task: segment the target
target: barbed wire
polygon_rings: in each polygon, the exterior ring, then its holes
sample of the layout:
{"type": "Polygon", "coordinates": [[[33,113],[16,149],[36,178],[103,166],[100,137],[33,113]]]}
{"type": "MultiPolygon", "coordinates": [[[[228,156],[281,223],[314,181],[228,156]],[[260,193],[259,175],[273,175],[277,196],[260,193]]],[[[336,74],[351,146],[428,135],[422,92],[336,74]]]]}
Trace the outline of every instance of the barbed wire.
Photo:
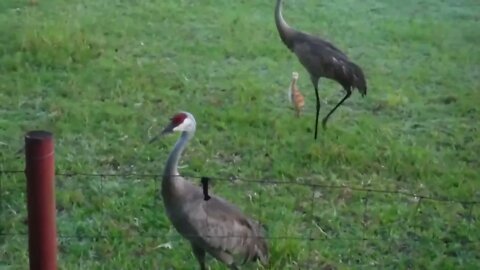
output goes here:
{"type": "MultiPolygon", "coordinates": [[[[258,237],[254,236],[238,235],[210,235],[184,234],[184,236],[194,238],[214,238],[223,239],[238,238],[247,239],[251,238],[273,240],[283,240],[316,241],[353,241],[357,242],[359,241],[398,240],[403,238],[401,237],[332,237],[334,236],[326,237],[296,236],[283,235],[258,237]]],[[[57,237],[65,239],[110,239],[125,238],[125,236],[119,235],[93,234],[64,234],[60,232],[57,237]]],[[[419,241],[433,242],[437,241],[458,243],[467,245],[472,244],[480,244],[480,240],[468,240],[462,239],[458,241],[453,241],[445,237],[439,238],[416,235],[414,240],[419,241]]],[[[0,237],[28,237],[28,232],[4,233],[0,233],[0,237]]],[[[157,239],[158,238],[163,238],[165,236],[145,234],[139,234],[134,237],[157,239]]]]}
{"type": "MultiPolygon", "coordinates": [[[[470,199],[451,198],[445,195],[439,195],[433,196],[400,190],[384,189],[378,188],[348,185],[343,184],[339,185],[315,183],[311,181],[299,180],[255,179],[239,177],[211,176],[200,175],[188,173],[184,173],[180,175],[169,175],[172,176],[178,176],[202,180],[206,179],[211,180],[229,182],[239,181],[247,183],[266,184],[306,186],[317,189],[348,189],[354,191],[370,193],[379,193],[399,195],[410,197],[419,200],[426,200],[450,203],[458,203],[466,205],[475,204],[480,204],[480,200],[470,199]]],[[[76,176],[95,177],[103,178],[116,177],[120,177],[129,178],[133,177],[145,179],[150,178],[158,179],[165,176],[162,174],[126,173],[90,173],[69,171],[71,172],[56,172],[55,175],[58,176],[72,177],[76,176]]],[[[25,170],[0,170],[0,174],[23,174],[25,170]]]]}

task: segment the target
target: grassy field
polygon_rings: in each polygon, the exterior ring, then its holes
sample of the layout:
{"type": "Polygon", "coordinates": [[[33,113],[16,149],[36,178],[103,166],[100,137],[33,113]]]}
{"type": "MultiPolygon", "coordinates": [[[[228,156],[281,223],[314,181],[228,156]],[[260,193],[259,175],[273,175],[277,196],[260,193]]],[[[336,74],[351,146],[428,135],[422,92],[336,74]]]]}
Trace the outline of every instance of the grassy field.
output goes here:
{"type": "MultiPolygon", "coordinates": [[[[35,7],[26,1],[2,0],[0,4],[0,170],[23,169],[23,157],[14,153],[22,146],[25,132],[35,129],[51,130],[56,136],[56,164],[58,172],[160,174],[176,135],[149,146],[148,138],[160,130],[178,110],[189,110],[197,119],[197,132],[184,155],[182,173],[249,180],[263,179],[397,190],[430,196],[462,200],[480,200],[480,139],[479,134],[480,102],[480,7],[477,0],[334,1],[290,0],[285,3],[284,16],[293,27],[329,38],[364,68],[369,83],[369,93],[363,100],[357,92],[332,116],[327,131],[321,131],[318,141],[313,141],[314,93],[305,70],[280,41],[273,20],[274,1],[204,0],[92,1],[40,0],[35,7]],[[297,120],[287,101],[286,92],[292,71],[300,71],[300,88],[306,97],[306,114],[297,120]]],[[[214,180],[212,189],[267,225],[271,251],[271,269],[477,269],[480,264],[480,206],[449,202],[439,202],[398,195],[303,186],[214,180]]],[[[196,263],[188,245],[170,225],[158,196],[158,181],[153,177],[129,177],[57,176],[57,195],[60,269],[195,269],[196,263]]],[[[25,179],[23,174],[0,174],[0,269],[28,269],[28,257],[25,218],[25,179]]],[[[343,95],[338,84],[324,79],[321,84],[322,117],[343,95]]],[[[210,269],[225,269],[218,262],[209,260],[210,269]]],[[[255,264],[243,269],[257,269],[255,264]]]]}

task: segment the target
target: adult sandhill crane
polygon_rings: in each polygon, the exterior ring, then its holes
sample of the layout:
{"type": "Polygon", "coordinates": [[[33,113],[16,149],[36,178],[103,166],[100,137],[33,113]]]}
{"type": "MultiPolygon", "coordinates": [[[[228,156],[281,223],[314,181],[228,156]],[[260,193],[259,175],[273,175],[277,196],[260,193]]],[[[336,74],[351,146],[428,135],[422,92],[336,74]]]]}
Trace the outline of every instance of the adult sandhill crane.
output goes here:
{"type": "Polygon", "coordinates": [[[294,107],[296,114],[297,117],[300,117],[300,113],[304,106],[304,98],[299,89],[298,88],[297,83],[299,76],[298,72],[292,72],[292,80],[290,84],[289,91],[289,99],[292,104],[294,107]]]}
{"type": "MultiPolygon", "coordinates": [[[[235,260],[239,257],[243,262],[260,260],[262,264],[268,264],[268,248],[263,229],[260,223],[244,215],[239,209],[222,198],[210,194],[210,200],[205,200],[203,190],[178,174],[178,162],[188,142],[194,135],[196,128],[196,122],[192,114],[185,112],[181,112],[174,115],[169,123],[160,134],[162,135],[174,132],[182,132],[169,156],[164,170],[161,188],[161,192],[167,215],[177,231],[190,242],[194,254],[202,270],[206,270],[205,259],[206,252],[225,264],[231,269],[238,269],[235,260]]],[[[153,142],[158,136],[149,141],[153,142]]]]}
{"type": "Polygon", "coordinates": [[[322,125],[325,130],[326,124],[330,116],[344,101],[350,97],[353,88],[357,88],[363,97],[367,92],[367,84],[362,69],[357,65],[349,60],[345,54],[329,42],[304,32],[298,31],[290,27],[283,18],[282,11],[282,0],[277,0],[275,10],[275,22],[281,39],[288,49],[294,53],[310,75],[310,78],[315,90],[316,98],[316,112],[315,133],[314,138],[317,139],[317,132],[320,107],[320,101],[318,91],[318,84],[321,76],[338,82],[347,93],[340,101],[326,116],[322,121],[322,125]]]}

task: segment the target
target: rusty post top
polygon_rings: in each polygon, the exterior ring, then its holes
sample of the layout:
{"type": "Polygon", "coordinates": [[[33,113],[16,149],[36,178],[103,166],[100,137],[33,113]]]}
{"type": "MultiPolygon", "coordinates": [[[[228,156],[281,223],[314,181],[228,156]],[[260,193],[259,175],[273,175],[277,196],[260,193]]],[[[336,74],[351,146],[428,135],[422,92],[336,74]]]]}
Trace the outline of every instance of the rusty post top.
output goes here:
{"type": "Polygon", "coordinates": [[[35,130],[33,131],[29,131],[25,136],[26,139],[29,140],[40,140],[51,139],[53,134],[47,131],[39,130],[35,130]]]}

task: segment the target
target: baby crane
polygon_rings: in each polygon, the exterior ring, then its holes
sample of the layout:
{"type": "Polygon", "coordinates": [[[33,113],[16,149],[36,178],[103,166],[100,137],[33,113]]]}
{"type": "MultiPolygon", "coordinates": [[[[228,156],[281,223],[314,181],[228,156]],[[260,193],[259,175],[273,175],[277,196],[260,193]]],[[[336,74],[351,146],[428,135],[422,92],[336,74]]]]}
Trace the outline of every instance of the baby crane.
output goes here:
{"type": "Polygon", "coordinates": [[[275,22],[281,39],[285,46],[296,55],[300,62],[310,74],[310,78],[315,90],[316,98],[316,110],[315,133],[314,138],[317,139],[318,120],[320,108],[320,101],[318,91],[318,84],[321,77],[329,78],[338,82],[346,90],[346,95],[340,101],[326,116],[322,121],[322,125],[324,129],[328,120],[331,115],[344,101],[350,97],[353,88],[357,88],[363,97],[367,92],[367,84],[362,69],[357,65],[349,60],[345,54],[328,41],[294,29],[289,26],[284,19],[282,13],[282,0],[277,0],[275,10],[275,22]]]}
{"type": "MultiPolygon", "coordinates": [[[[246,216],[235,206],[223,199],[212,194],[209,200],[204,200],[204,195],[201,187],[193,184],[178,174],[178,162],[188,142],[194,135],[196,128],[196,122],[193,115],[187,112],[180,112],[172,117],[169,125],[165,127],[159,136],[174,132],[181,132],[181,136],[176,143],[168,158],[162,179],[161,192],[167,215],[177,231],[190,242],[194,254],[202,270],[206,270],[205,259],[205,254],[208,253],[225,264],[231,269],[239,269],[235,261],[239,257],[243,262],[260,260],[262,264],[268,264],[268,248],[263,229],[260,223],[246,216]]],[[[151,143],[159,137],[152,138],[151,143]]]]}
{"type": "Polygon", "coordinates": [[[294,108],[296,116],[300,118],[300,113],[302,110],[305,104],[304,97],[298,88],[297,83],[299,76],[298,72],[292,72],[292,78],[289,89],[288,93],[290,102],[291,102],[294,108]]]}

